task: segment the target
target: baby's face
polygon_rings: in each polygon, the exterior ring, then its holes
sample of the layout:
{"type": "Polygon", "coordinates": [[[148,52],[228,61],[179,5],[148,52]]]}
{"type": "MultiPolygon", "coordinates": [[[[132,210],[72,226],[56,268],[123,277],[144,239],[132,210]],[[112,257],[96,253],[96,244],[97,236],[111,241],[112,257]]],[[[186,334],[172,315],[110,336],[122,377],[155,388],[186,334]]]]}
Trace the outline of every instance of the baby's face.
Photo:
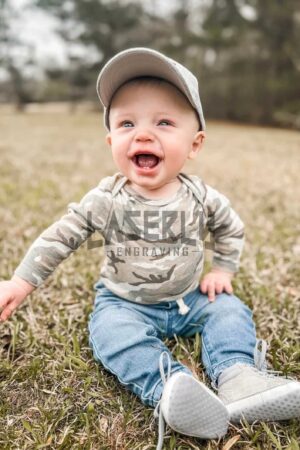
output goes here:
{"type": "Polygon", "coordinates": [[[133,188],[145,194],[167,192],[165,186],[178,180],[177,176],[182,169],[186,160],[195,158],[202,145],[204,137],[204,132],[198,130],[199,125],[194,111],[185,98],[177,89],[168,83],[154,84],[144,84],[128,83],[119,89],[114,98],[110,110],[110,131],[107,137],[107,141],[111,147],[113,158],[118,168],[130,181],[133,188]]]}

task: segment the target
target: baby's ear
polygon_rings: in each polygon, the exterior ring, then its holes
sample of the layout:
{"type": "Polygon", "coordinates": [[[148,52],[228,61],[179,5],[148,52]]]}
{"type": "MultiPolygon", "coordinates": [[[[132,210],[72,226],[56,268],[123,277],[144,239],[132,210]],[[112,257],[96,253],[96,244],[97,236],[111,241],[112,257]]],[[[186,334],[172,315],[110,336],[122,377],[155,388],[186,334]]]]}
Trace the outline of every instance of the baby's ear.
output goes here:
{"type": "Polygon", "coordinates": [[[198,131],[195,135],[192,144],[192,148],[189,154],[188,158],[190,159],[194,159],[197,155],[198,153],[201,149],[203,145],[205,138],[205,132],[203,131],[198,131]]]}
{"type": "Polygon", "coordinates": [[[110,146],[111,146],[111,133],[109,133],[107,134],[105,139],[107,144],[110,146]]]}

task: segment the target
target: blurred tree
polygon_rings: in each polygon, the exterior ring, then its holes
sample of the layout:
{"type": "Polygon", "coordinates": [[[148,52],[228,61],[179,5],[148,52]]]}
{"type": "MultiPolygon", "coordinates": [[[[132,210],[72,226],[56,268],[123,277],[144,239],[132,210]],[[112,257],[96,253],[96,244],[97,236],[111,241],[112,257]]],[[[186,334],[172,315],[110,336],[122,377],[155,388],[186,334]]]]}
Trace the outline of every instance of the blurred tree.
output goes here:
{"type": "Polygon", "coordinates": [[[34,61],[32,48],[18,37],[18,32],[15,23],[18,16],[17,12],[11,3],[7,0],[0,0],[0,62],[2,70],[7,76],[7,80],[3,85],[6,91],[1,94],[2,100],[13,101],[19,111],[23,110],[26,104],[32,97],[32,92],[30,92],[25,75],[26,69],[33,65],[34,61]]]}
{"type": "Polygon", "coordinates": [[[269,0],[265,1],[259,0],[256,5],[257,18],[256,23],[257,27],[260,31],[257,41],[259,51],[257,55],[256,70],[258,73],[262,73],[265,79],[260,78],[265,88],[263,118],[272,121],[285,111],[289,114],[298,112],[298,117],[300,114],[300,54],[299,49],[300,27],[300,2],[296,0],[287,0],[283,3],[279,0],[274,1],[269,0]]]}
{"type": "Polygon", "coordinates": [[[300,31],[300,3],[296,0],[287,0],[284,4],[279,0],[212,0],[206,11],[206,17],[203,24],[206,46],[214,55],[213,60],[204,67],[204,83],[208,108],[208,112],[215,117],[255,122],[265,124],[286,121],[288,116],[291,122],[299,120],[300,106],[300,82],[299,73],[300,69],[298,44],[300,31]],[[293,116],[292,111],[297,114],[293,116]]]}
{"type": "MultiPolygon", "coordinates": [[[[123,2],[115,0],[111,1],[99,0],[71,0],[64,2],[57,0],[34,0],[37,6],[49,12],[59,19],[59,34],[67,42],[69,47],[68,56],[69,64],[67,69],[61,72],[61,77],[69,82],[70,88],[70,97],[75,101],[81,98],[89,96],[89,88],[93,85],[92,98],[95,98],[94,89],[95,81],[100,67],[117,52],[128,47],[142,45],[155,47],[156,37],[161,38],[164,34],[165,19],[155,17],[155,21],[150,13],[144,11],[142,3],[133,1],[123,2]]],[[[47,73],[50,78],[57,77],[57,68],[47,67],[47,73]]]]}
{"type": "MultiPolygon", "coordinates": [[[[300,53],[297,45],[300,40],[300,0],[237,0],[175,0],[171,3],[160,0],[45,0],[27,0],[31,3],[58,18],[58,32],[67,44],[67,62],[65,68],[58,67],[52,60],[45,69],[48,79],[40,99],[61,100],[70,100],[74,108],[80,99],[96,99],[94,86],[100,68],[114,54],[128,47],[145,46],[160,50],[183,63],[199,77],[201,95],[206,116],[216,118],[269,124],[274,123],[300,127],[300,53]]],[[[31,64],[30,51],[24,52],[28,57],[21,61],[16,55],[16,50],[25,48],[23,43],[19,41],[12,25],[15,13],[7,0],[0,0],[0,60],[10,77],[10,88],[21,107],[29,98],[29,85],[24,78],[24,69],[31,64]]]]}

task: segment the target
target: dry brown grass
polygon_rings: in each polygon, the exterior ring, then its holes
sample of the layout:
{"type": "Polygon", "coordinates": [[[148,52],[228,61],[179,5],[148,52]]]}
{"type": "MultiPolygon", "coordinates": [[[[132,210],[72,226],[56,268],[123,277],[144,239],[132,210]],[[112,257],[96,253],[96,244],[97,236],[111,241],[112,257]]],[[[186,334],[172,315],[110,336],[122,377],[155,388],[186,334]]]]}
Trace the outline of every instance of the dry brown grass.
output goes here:
{"type": "MultiPolygon", "coordinates": [[[[156,425],[150,408],[145,408],[134,396],[123,389],[112,376],[94,363],[87,341],[87,317],[92,308],[93,296],[92,286],[98,275],[102,254],[98,249],[88,251],[85,246],[63,263],[41,289],[37,290],[8,323],[0,325],[0,387],[0,449],[155,449],[156,425]]],[[[271,345],[269,361],[277,369],[300,379],[300,341],[299,318],[300,314],[299,271],[300,242],[299,238],[300,218],[299,201],[300,133],[291,131],[209,122],[205,148],[195,164],[187,166],[188,171],[202,176],[205,181],[228,196],[246,224],[247,240],[240,271],[235,280],[235,292],[253,308],[259,336],[267,339],[271,345]]],[[[0,209],[1,215],[0,236],[1,258],[0,279],[8,279],[31,241],[48,225],[64,213],[69,202],[78,200],[103,177],[115,172],[109,151],[104,144],[104,132],[100,115],[82,112],[73,116],[54,114],[0,115],[0,209]]],[[[203,442],[168,431],[165,443],[166,449],[244,449],[284,449],[299,450],[300,430],[299,420],[286,423],[233,427],[222,441],[203,442]]],[[[175,356],[186,361],[200,377],[204,377],[199,360],[199,338],[168,342],[175,356]]]]}

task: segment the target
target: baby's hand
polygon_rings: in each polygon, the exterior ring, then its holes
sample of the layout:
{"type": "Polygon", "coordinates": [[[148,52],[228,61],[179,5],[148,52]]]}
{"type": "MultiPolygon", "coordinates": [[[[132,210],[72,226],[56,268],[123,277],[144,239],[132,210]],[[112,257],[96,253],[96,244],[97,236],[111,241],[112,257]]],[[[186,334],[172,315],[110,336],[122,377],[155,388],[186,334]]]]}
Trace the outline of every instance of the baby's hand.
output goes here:
{"type": "Polygon", "coordinates": [[[8,319],[12,313],[34,289],[34,287],[25,281],[16,276],[14,276],[10,281],[4,281],[0,282],[0,321],[4,321],[8,319]]]}
{"type": "Polygon", "coordinates": [[[233,289],[231,284],[231,280],[233,276],[233,273],[223,271],[215,268],[210,273],[206,274],[200,284],[200,289],[203,293],[208,294],[209,301],[213,302],[215,299],[215,293],[219,294],[224,291],[229,294],[233,294],[233,289]]]}

